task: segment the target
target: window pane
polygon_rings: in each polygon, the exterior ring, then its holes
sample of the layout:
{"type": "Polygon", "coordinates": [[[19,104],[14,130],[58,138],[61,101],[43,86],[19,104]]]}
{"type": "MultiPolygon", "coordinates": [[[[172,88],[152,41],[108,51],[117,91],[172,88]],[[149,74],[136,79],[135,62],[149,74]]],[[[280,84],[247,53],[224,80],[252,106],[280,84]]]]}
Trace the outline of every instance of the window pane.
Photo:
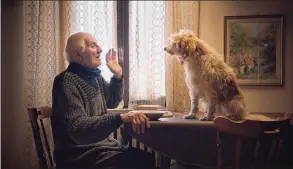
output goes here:
{"type": "Polygon", "coordinates": [[[130,1],[130,10],[129,19],[130,23],[129,27],[130,35],[130,51],[129,62],[130,70],[130,106],[133,101],[142,100],[148,100],[152,104],[158,104],[165,105],[165,68],[164,49],[163,51],[164,43],[164,22],[165,6],[164,1],[130,1]]]}

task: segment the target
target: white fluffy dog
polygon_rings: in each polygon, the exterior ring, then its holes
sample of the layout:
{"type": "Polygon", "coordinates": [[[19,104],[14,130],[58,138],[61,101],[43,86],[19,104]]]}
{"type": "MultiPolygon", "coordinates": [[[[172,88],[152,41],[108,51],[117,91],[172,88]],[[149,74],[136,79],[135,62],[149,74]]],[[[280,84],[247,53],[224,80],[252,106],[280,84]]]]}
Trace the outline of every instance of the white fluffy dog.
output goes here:
{"type": "Polygon", "coordinates": [[[191,30],[182,30],[170,36],[171,44],[163,49],[171,55],[176,55],[182,65],[183,64],[185,72],[185,79],[188,87],[191,100],[191,112],[183,117],[187,119],[212,120],[217,116],[224,116],[229,117],[235,120],[238,119],[244,119],[246,115],[246,108],[243,95],[235,80],[235,74],[232,68],[227,65],[223,60],[221,55],[220,55],[207,44],[195,36],[191,30]],[[199,118],[197,114],[198,111],[199,99],[202,99],[207,105],[205,116],[199,118]]]}

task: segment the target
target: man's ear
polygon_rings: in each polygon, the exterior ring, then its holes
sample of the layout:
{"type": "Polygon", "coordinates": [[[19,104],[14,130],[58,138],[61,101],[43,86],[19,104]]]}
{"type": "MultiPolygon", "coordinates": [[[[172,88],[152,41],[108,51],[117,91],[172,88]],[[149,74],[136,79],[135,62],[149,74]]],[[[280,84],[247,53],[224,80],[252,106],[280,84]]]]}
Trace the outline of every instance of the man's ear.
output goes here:
{"type": "Polygon", "coordinates": [[[73,60],[77,60],[77,56],[76,53],[72,53],[71,55],[73,60]]]}
{"type": "Polygon", "coordinates": [[[73,52],[71,56],[73,58],[71,59],[77,62],[80,62],[81,60],[81,56],[79,52],[75,51],[76,52],[73,52]]]}

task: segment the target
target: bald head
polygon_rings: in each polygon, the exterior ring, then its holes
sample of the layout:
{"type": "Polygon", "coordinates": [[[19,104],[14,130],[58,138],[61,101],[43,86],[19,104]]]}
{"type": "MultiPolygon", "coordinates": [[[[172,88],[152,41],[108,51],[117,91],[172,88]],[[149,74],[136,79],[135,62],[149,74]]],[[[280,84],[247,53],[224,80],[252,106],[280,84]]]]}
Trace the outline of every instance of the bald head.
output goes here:
{"type": "Polygon", "coordinates": [[[87,33],[83,32],[79,32],[70,36],[67,41],[66,48],[65,48],[68,61],[70,62],[74,60],[74,56],[78,54],[80,52],[84,51],[85,45],[85,36],[88,35],[87,33]]]}
{"type": "Polygon", "coordinates": [[[96,41],[94,37],[90,34],[85,32],[79,32],[72,35],[68,38],[65,50],[66,51],[67,59],[70,62],[76,62],[86,66],[92,68],[96,67],[100,65],[100,56],[99,56],[102,51],[100,47],[98,46],[96,41]]]}

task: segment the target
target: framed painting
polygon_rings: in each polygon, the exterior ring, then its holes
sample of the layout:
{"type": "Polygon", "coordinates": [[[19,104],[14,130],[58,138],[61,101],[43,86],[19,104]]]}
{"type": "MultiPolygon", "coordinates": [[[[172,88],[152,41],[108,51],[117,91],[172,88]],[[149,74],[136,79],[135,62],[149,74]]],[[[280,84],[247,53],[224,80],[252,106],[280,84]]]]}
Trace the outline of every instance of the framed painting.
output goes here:
{"type": "Polygon", "coordinates": [[[237,83],[240,85],[282,85],[282,47],[283,25],[283,15],[256,15],[254,16],[225,16],[224,21],[224,48],[225,62],[235,70],[237,77],[237,83]]]}

